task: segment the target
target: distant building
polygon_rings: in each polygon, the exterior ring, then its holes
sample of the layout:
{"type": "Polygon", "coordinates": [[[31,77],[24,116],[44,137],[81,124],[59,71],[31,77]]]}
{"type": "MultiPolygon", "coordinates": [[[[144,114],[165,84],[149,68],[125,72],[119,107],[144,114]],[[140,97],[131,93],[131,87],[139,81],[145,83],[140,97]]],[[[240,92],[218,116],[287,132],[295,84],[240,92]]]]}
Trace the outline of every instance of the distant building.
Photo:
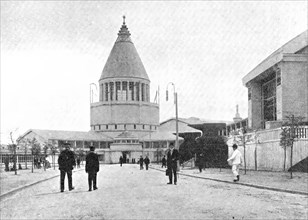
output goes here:
{"type": "MultiPolygon", "coordinates": [[[[124,20],[112,49],[110,53],[99,80],[99,101],[90,103],[90,125],[91,129],[89,132],[52,130],[30,129],[21,137],[25,139],[29,139],[36,138],[39,143],[44,144],[51,144],[60,150],[63,144],[69,142],[75,152],[88,151],[90,145],[95,146],[101,162],[106,163],[118,163],[120,155],[130,162],[134,159],[138,159],[140,155],[149,156],[151,161],[159,161],[165,153],[165,151],[170,143],[174,143],[176,139],[175,123],[175,119],[171,119],[159,124],[159,104],[150,102],[150,80],[134,45],[130,37],[130,34],[124,20]]],[[[180,144],[183,142],[185,135],[192,135],[196,137],[200,136],[202,132],[197,128],[192,127],[183,118],[179,122],[179,140],[180,144]]]]}
{"type": "Polygon", "coordinates": [[[308,39],[307,30],[284,45],[273,53],[251,71],[242,79],[243,83],[248,89],[248,127],[252,129],[265,129],[279,127],[285,116],[292,114],[304,117],[304,121],[308,121],[308,39]]]}
{"type": "Polygon", "coordinates": [[[223,132],[224,135],[229,136],[230,134],[234,134],[239,132],[240,131],[247,130],[248,120],[248,118],[242,119],[240,116],[239,112],[238,105],[236,105],[236,113],[234,119],[233,117],[233,122],[231,122],[227,123],[226,128],[220,132],[223,132]]]}

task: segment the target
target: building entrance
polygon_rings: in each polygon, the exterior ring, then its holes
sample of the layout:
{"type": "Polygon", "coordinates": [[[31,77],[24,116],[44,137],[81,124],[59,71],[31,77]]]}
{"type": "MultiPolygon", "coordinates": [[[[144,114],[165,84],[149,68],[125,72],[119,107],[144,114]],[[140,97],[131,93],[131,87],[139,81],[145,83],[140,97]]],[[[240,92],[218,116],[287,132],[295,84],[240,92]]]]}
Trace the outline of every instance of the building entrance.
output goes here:
{"type": "Polygon", "coordinates": [[[129,163],[130,153],[129,151],[123,151],[122,154],[124,164],[125,163],[129,163]]]}

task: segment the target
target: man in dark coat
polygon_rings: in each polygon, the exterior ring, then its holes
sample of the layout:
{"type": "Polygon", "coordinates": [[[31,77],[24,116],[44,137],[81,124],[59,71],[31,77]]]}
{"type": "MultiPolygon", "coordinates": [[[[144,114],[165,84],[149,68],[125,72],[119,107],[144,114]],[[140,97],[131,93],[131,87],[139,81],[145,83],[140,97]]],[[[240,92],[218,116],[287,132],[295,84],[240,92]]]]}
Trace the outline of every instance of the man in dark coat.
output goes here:
{"type": "Polygon", "coordinates": [[[65,150],[62,151],[59,156],[58,161],[60,173],[60,188],[62,193],[64,191],[64,187],[65,175],[66,173],[68,178],[68,183],[69,191],[73,190],[74,188],[72,184],[72,171],[74,166],[76,166],[74,151],[73,153],[70,149],[70,145],[69,143],[65,143],[65,150]]]}
{"type": "Polygon", "coordinates": [[[121,155],[119,159],[120,165],[122,168],[123,158],[121,155]]]}
{"type": "Polygon", "coordinates": [[[145,157],[144,161],[146,168],[146,170],[148,170],[148,166],[150,162],[150,160],[147,155],[146,158],[145,157]]]}
{"type": "Polygon", "coordinates": [[[197,158],[197,162],[196,160],[199,170],[200,174],[201,173],[204,166],[204,158],[202,153],[201,153],[199,154],[198,154],[197,158]]]}
{"type": "Polygon", "coordinates": [[[87,191],[92,191],[92,182],[93,184],[93,190],[99,189],[97,187],[97,172],[99,172],[99,161],[98,156],[95,152],[94,154],[95,147],[94,146],[90,146],[90,152],[87,154],[86,159],[86,165],[85,170],[88,174],[88,182],[89,190],[87,191]]]}
{"type": "Polygon", "coordinates": [[[179,159],[179,153],[177,149],[174,149],[174,145],[172,143],[169,145],[169,149],[167,155],[167,168],[169,176],[169,182],[166,184],[172,184],[172,173],[174,176],[174,183],[176,186],[177,182],[177,162],[179,159]]]}
{"type": "Polygon", "coordinates": [[[140,170],[144,169],[143,168],[143,163],[144,161],[142,156],[140,156],[139,162],[140,166],[140,170]]]}
{"type": "Polygon", "coordinates": [[[166,169],[166,161],[165,154],[162,159],[162,168],[165,167],[166,169]]]}

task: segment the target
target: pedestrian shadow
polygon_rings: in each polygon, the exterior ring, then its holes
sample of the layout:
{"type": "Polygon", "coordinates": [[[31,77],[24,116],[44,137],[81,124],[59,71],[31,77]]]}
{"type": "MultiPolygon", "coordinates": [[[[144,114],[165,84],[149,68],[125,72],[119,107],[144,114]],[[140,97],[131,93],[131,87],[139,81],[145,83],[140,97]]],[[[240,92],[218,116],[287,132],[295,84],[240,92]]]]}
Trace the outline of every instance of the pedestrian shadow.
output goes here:
{"type": "Polygon", "coordinates": [[[77,191],[78,190],[74,191],[69,191],[59,192],[61,191],[53,192],[46,193],[36,194],[35,197],[37,197],[49,195],[55,195],[62,194],[66,194],[70,193],[70,194],[74,193],[72,194],[81,193],[85,193],[89,191],[87,190],[81,190],[77,191]]]}

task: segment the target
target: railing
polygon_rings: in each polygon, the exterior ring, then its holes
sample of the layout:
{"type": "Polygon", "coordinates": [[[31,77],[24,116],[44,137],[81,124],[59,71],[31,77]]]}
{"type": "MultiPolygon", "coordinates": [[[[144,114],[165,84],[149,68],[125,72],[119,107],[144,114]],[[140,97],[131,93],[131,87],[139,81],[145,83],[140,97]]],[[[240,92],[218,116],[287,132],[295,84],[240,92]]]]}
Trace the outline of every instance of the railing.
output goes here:
{"type": "MultiPolygon", "coordinates": [[[[271,129],[258,131],[245,134],[246,140],[248,140],[247,143],[253,143],[257,141],[259,142],[278,141],[280,140],[281,136],[282,129],[281,128],[277,128],[275,129],[271,129]]],[[[295,134],[298,140],[304,139],[308,139],[308,126],[302,126],[295,129],[295,134]]],[[[242,135],[236,135],[234,136],[229,136],[229,140],[235,138],[236,140],[240,140],[239,139],[238,137],[242,135]]]]}

